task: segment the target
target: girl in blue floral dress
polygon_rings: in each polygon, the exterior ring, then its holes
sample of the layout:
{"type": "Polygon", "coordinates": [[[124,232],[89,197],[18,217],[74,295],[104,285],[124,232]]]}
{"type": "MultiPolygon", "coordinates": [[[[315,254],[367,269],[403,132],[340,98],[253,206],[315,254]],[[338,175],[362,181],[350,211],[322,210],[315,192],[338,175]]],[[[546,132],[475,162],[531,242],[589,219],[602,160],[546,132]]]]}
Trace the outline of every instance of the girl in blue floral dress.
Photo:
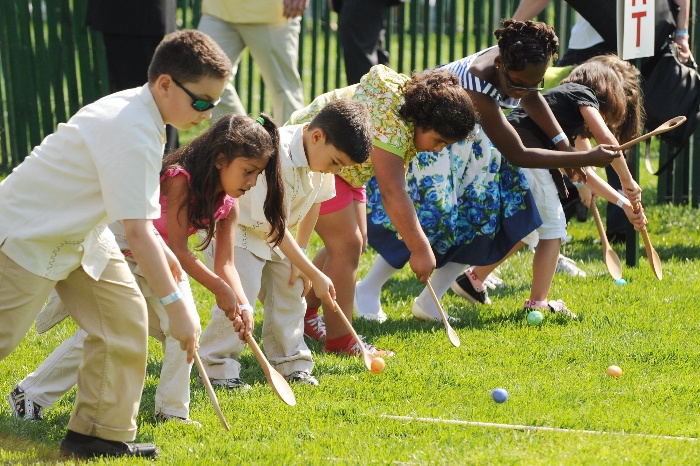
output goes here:
{"type": "MultiPolygon", "coordinates": [[[[525,148],[517,134],[505,119],[502,109],[521,106],[551,139],[555,147],[561,151],[571,151],[568,141],[539,91],[543,89],[543,77],[557,50],[558,40],[552,28],[543,23],[508,21],[494,33],[499,45],[444,66],[456,74],[480,113],[480,124],[476,127],[473,138],[449,146],[440,152],[422,152],[409,166],[406,185],[422,227],[434,250],[438,267],[431,280],[438,298],[442,296],[467,263],[484,265],[500,263],[521,246],[521,240],[542,224],[524,175],[516,166],[541,168],[578,167],[589,165],[606,166],[617,155],[602,147],[583,153],[567,153],[550,150],[525,148]]],[[[356,288],[355,308],[358,315],[375,320],[384,320],[379,300],[381,288],[391,275],[406,263],[408,250],[396,233],[382,205],[380,192],[375,181],[371,179],[367,186],[368,234],[369,244],[381,254],[367,276],[356,288]]],[[[441,320],[429,291],[424,290],[413,304],[413,317],[422,320],[441,320]]],[[[472,282],[478,298],[484,295],[483,277],[476,276],[472,282]]]]}

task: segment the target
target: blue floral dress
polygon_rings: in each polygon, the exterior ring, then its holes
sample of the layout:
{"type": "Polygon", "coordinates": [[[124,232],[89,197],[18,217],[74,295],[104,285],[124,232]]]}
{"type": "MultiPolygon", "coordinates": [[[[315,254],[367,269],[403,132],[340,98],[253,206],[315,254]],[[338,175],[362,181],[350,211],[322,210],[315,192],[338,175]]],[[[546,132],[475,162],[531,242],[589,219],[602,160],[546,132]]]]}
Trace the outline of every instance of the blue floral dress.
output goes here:
{"type": "MultiPolygon", "coordinates": [[[[450,262],[478,265],[488,265],[500,261],[515,244],[542,224],[525,176],[519,168],[509,163],[492,144],[481,126],[477,124],[473,138],[449,146],[440,152],[422,152],[410,163],[406,180],[407,190],[416,210],[419,221],[435,253],[438,267],[450,262]]],[[[404,267],[411,253],[397,234],[382,204],[376,176],[367,183],[368,240],[371,246],[394,268],[404,267]]],[[[498,100],[502,106],[513,107],[519,103],[513,99],[502,99],[493,86],[467,72],[470,65],[478,53],[448,65],[448,69],[459,74],[462,87],[483,92],[498,100]]]]}

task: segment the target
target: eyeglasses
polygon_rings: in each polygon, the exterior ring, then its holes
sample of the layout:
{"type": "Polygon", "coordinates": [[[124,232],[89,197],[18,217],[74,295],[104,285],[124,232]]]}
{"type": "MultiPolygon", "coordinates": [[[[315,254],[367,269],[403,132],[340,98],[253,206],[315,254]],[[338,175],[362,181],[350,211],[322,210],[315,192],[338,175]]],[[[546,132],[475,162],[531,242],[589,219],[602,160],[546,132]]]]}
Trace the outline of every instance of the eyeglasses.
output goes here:
{"type": "Polygon", "coordinates": [[[212,109],[220,102],[220,98],[213,103],[205,100],[200,99],[191,92],[180,83],[172,77],[173,82],[185,92],[192,100],[191,106],[199,112],[203,112],[212,109]]]}
{"type": "Polygon", "coordinates": [[[544,76],[538,87],[528,87],[516,86],[512,84],[508,75],[508,71],[504,69],[504,73],[507,87],[513,90],[525,91],[530,92],[538,92],[544,90],[545,86],[544,76]]]}

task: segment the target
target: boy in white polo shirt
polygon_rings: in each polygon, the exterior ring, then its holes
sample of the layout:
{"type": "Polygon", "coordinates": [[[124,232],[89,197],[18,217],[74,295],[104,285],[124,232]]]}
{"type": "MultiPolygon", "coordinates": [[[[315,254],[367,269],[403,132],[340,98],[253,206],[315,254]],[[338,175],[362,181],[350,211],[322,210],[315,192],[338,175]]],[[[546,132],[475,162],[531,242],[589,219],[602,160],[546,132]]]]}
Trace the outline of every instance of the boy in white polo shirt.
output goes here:
{"type": "MultiPolygon", "coordinates": [[[[311,373],[314,364],[310,351],[304,341],[303,333],[306,304],[304,298],[312,282],[315,294],[328,306],[332,308],[335,292],[332,283],[304,254],[317,220],[321,202],[335,197],[334,175],[343,167],[364,162],[369,156],[373,130],[368,110],[364,103],[348,99],[338,99],[318,113],[310,123],[280,127],[280,160],[284,185],[288,229],[297,227],[296,241],[288,231],[279,247],[271,248],[268,239],[270,227],[263,214],[262,206],[266,197],[267,185],[263,174],[249,192],[239,198],[240,209],[235,239],[235,266],[240,272],[241,283],[246,296],[260,296],[264,309],[262,336],[263,347],[271,364],[290,382],[319,385],[311,373]]],[[[200,353],[208,376],[214,384],[234,388],[242,385],[239,376],[240,366],[237,359],[244,347],[222,310],[212,310],[212,319],[202,334],[200,353]]],[[[240,318],[234,318],[236,332],[240,327],[240,318]]]]}
{"type": "Polygon", "coordinates": [[[165,38],[154,53],[146,86],[115,93],[79,110],[67,123],[59,125],[0,185],[0,305],[0,359],[4,359],[21,341],[54,287],[77,324],[88,333],[78,380],[76,401],[61,448],[62,454],[83,457],[108,456],[157,456],[158,450],[153,444],[133,444],[137,428],[135,422],[144,381],[147,352],[147,305],[107,224],[122,219],[129,246],[151,288],[161,299],[169,318],[171,332],[192,361],[199,331],[196,311],[182,299],[159,241],[151,222],[160,216],[159,180],[166,123],[184,131],[211,117],[211,111],[223,90],[233,66],[221,49],[207,35],[194,31],[180,31],[165,38]]]}

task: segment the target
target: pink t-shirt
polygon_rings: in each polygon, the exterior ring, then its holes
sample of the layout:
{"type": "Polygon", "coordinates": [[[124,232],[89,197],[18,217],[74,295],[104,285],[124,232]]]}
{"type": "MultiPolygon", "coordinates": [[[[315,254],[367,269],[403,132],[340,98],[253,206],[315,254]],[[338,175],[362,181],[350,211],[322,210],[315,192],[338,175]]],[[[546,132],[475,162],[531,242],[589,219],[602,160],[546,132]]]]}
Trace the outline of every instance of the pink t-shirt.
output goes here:
{"type": "MultiPolygon", "coordinates": [[[[166,210],[167,208],[167,196],[161,192],[159,200],[161,208],[161,214],[160,218],[153,221],[154,226],[168,245],[167,222],[166,210]]],[[[227,218],[235,204],[235,199],[225,194],[223,194],[217,202],[215,206],[215,213],[214,217],[216,221],[227,218]]],[[[161,185],[167,177],[173,177],[181,173],[187,177],[190,182],[190,175],[186,170],[179,168],[170,168],[164,172],[160,179],[161,185]]],[[[188,231],[190,236],[198,230],[190,224],[188,231]]]]}

